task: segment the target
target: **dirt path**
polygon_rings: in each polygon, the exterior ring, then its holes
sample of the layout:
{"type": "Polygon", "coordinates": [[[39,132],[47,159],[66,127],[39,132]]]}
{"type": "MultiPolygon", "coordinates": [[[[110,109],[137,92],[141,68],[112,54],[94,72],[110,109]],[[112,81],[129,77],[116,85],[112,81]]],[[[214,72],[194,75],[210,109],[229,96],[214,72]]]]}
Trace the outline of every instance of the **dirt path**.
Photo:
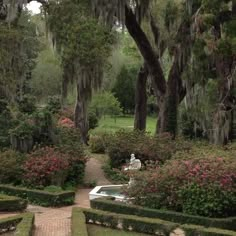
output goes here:
{"type": "Polygon", "coordinates": [[[88,162],[87,163],[85,173],[85,183],[92,183],[90,182],[96,181],[96,184],[99,185],[107,185],[111,184],[110,181],[107,180],[102,169],[102,161],[100,161],[97,157],[100,157],[104,155],[97,155],[96,154],[96,158],[90,158],[88,162]]]}

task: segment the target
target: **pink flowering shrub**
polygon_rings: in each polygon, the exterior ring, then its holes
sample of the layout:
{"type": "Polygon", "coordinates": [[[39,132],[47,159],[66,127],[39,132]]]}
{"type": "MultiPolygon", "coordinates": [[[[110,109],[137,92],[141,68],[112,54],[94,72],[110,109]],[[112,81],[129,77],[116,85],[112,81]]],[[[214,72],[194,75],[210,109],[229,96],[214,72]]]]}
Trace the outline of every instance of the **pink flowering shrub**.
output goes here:
{"type": "Polygon", "coordinates": [[[24,166],[24,180],[25,184],[31,187],[35,188],[41,186],[57,185],[61,186],[64,182],[66,178],[69,165],[68,157],[64,154],[57,151],[54,148],[46,147],[37,150],[30,155],[24,166]]]}
{"type": "Polygon", "coordinates": [[[228,216],[235,215],[236,209],[236,159],[210,158],[201,158],[203,159],[183,160],[171,160],[161,167],[150,170],[144,173],[139,173],[136,177],[136,184],[132,187],[126,190],[128,195],[134,198],[134,203],[153,208],[164,208],[172,210],[180,211],[191,214],[215,217],[228,216]]]}
{"type": "Polygon", "coordinates": [[[58,124],[59,126],[64,127],[70,128],[74,128],[74,123],[71,119],[67,118],[60,118],[58,124]]]}

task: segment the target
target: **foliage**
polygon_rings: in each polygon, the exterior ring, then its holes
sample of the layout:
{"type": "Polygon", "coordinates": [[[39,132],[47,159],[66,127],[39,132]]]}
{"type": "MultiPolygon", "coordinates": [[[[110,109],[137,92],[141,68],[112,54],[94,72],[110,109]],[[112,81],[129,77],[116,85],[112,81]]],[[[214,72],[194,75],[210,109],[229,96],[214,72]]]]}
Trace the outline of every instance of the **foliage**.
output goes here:
{"type": "Polygon", "coordinates": [[[41,108],[43,109],[39,109],[33,114],[33,118],[35,129],[34,136],[34,143],[37,143],[43,145],[49,145],[53,143],[54,141],[54,133],[55,127],[53,118],[53,114],[46,108],[41,108]]]}
{"type": "Polygon", "coordinates": [[[8,100],[12,99],[21,98],[26,91],[28,86],[28,81],[30,78],[30,73],[35,65],[35,59],[37,55],[39,48],[39,43],[37,39],[35,28],[35,24],[30,20],[30,15],[27,11],[23,10],[15,22],[11,24],[11,27],[7,24],[3,22],[0,23],[0,40],[1,44],[0,55],[0,91],[8,100]]]}
{"type": "Polygon", "coordinates": [[[162,163],[171,158],[172,154],[176,151],[176,147],[174,143],[169,135],[164,135],[160,137],[155,137],[151,136],[147,133],[136,131],[129,131],[121,130],[111,136],[110,140],[108,144],[108,152],[110,159],[110,163],[112,168],[119,168],[129,160],[131,153],[134,153],[138,159],[140,159],[144,165],[145,161],[152,160],[158,161],[162,163]]]}
{"type": "Polygon", "coordinates": [[[18,211],[22,211],[26,209],[27,207],[27,201],[17,197],[9,196],[1,194],[0,195],[0,211],[5,211],[3,212],[11,211],[15,212],[18,211]]]}
{"type": "Polygon", "coordinates": [[[17,184],[21,183],[23,171],[22,165],[23,165],[25,161],[25,157],[24,155],[12,150],[7,150],[5,151],[0,153],[0,163],[1,161],[0,170],[0,183],[8,183],[17,184]]]}
{"type": "Polygon", "coordinates": [[[90,149],[92,153],[105,153],[109,140],[110,136],[108,133],[104,133],[100,132],[95,135],[91,135],[90,138],[89,143],[90,149]]]}
{"type": "Polygon", "coordinates": [[[169,235],[171,231],[175,229],[178,225],[174,223],[160,220],[158,219],[151,219],[129,215],[124,215],[107,212],[91,209],[83,209],[84,215],[85,213],[86,223],[89,223],[98,224],[111,228],[117,228],[118,224],[122,225],[123,229],[129,231],[132,227],[132,231],[137,232],[151,234],[169,235]]]}
{"type": "Polygon", "coordinates": [[[117,77],[116,82],[112,90],[113,93],[120,103],[123,110],[123,113],[133,113],[133,112],[135,108],[135,85],[139,67],[138,69],[137,65],[135,66],[128,66],[130,67],[124,66],[122,67],[120,72],[118,76],[117,77]]]}
{"type": "Polygon", "coordinates": [[[38,186],[39,187],[44,186],[55,185],[62,186],[64,183],[67,175],[68,167],[69,169],[68,157],[52,148],[46,147],[37,150],[30,154],[29,157],[24,165],[24,177],[23,175],[24,182],[27,186],[34,187],[38,186]]]}
{"type": "Polygon", "coordinates": [[[63,128],[58,128],[58,142],[56,146],[56,149],[60,152],[68,156],[69,167],[66,182],[70,182],[73,184],[82,183],[84,175],[85,170],[85,166],[87,159],[85,155],[84,149],[83,145],[81,141],[81,137],[79,131],[77,130],[79,129],[62,127],[63,128]]]}
{"type": "Polygon", "coordinates": [[[151,209],[152,208],[142,207],[137,205],[129,204],[123,202],[119,202],[109,197],[105,198],[102,198],[91,200],[91,208],[120,214],[131,215],[139,216],[149,218],[156,218],[167,221],[175,222],[180,224],[184,224],[199,225],[208,228],[210,227],[231,230],[236,230],[235,220],[236,222],[236,217],[224,218],[213,218],[198,216],[191,215],[179,212],[174,211],[151,209]]]}
{"type": "Polygon", "coordinates": [[[36,98],[32,96],[28,95],[24,95],[22,99],[19,100],[18,105],[19,111],[23,113],[31,114],[35,112],[36,110],[36,98]]]}
{"type": "Polygon", "coordinates": [[[0,137],[0,149],[5,147],[9,147],[10,145],[9,131],[12,127],[13,123],[12,116],[10,112],[10,111],[7,106],[9,104],[4,100],[0,100],[0,128],[1,132],[0,137]]]}
{"type": "Polygon", "coordinates": [[[235,215],[236,201],[236,195],[235,191],[227,190],[223,189],[218,184],[210,183],[206,186],[202,186],[198,184],[193,183],[188,185],[184,187],[180,190],[180,198],[184,199],[183,204],[183,212],[194,215],[213,216],[213,217],[218,216],[218,217],[235,215]]]}
{"type": "Polygon", "coordinates": [[[60,66],[60,61],[52,50],[51,48],[46,48],[45,50],[41,51],[37,59],[37,63],[36,66],[32,72],[32,79],[30,83],[32,89],[32,93],[40,99],[44,99],[50,96],[60,95],[61,88],[62,74],[62,70],[60,66]]]}
{"type": "Polygon", "coordinates": [[[164,166],[149,172],[144,173],[137,177],[137,181],[135,185],[127,190],[130,197],[134,197],[134,202],[140,205],[146,206],[157,209],[162,208],[178,211],[182,211],[186,213],[215,217],[232,216],[235,212],[236,207],[235,196],[236,196],[235,189],[235,174],[236,163],[234,159],[212,158],[207,157],[207,158],[184,160],[174,160],[167,162],[164,166]]]}
{"type": "Polygon", "coordinates": [[[113,168],[108,164],[107,164],[103,166],[103,170],[108,180],[109,179],[112,183],[117,184],[126,184],[129,180],[129,176],[125,173],[119,169],[113,168]]]}
{"type": "Polygon", "coordinates": [[[98,117],[101,117],[107,115],[116,116],[121,114],[121,110],[119,101],[117,100],[111,92],[103,92],[105,93],[101,93],[97,94],[94,96],[90,105],[90,110],[94,112],[98,117]]]}
{"type": "Polygon", "coordinates": [[[34,214],[32,213],[24,213],[12,217],[8,217],[0,220],[0,230],[7,233],[8,235],[9,228],[10,230],[13,226],[16,229],[15,232],[17,235],[22,236],[27,236],[32,235],[33,230],[34,226],[34,214]]]}
{"type": "Polygon", "coordinates": [[[47,106],[46,106],[49,111],[53,113],[53,114],[58,113],[61,108],[61,104],[60,97],[58,96],[52,96],[48,97],[48,99],[47,106]]]}
{"type": "Polygon", "coordinates": [[[69,191],[65,191],[54,193],[49,192],[41,190],[29,189],[20,187],[16,187],[9,185],[0,185],[0,192],[2,192],[5,194],[12,196],[16,196],[21,198],[26,199],[31,203],[37,205],[48,207],[58,207],[63,206],[70,205],[74,204],[75,192],[69,191]]]}
{"type": "Polygon", "coordinates": [[[98,125],[99,119],[95,112],[93,111],[89,111],[88,118],[89,123],[89,127],[90,131],[91,129],[95,129],[98,125]]]}

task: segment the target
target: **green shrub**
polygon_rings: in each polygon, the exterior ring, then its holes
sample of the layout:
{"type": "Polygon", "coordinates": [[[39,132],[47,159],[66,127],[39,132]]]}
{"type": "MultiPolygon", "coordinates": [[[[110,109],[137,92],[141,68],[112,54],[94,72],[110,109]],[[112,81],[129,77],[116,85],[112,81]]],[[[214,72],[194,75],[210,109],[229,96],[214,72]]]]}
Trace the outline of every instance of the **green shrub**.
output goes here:
{"type": "Polygon", "coordinates": [[[71,236],[88,236],[87,228],[85,220],[85,217],[83,213],[80,209],[74,208],[72,210],[72,217],[71,232],[71,236]]]}
{"type": "Polygon", "coordinates": [[[183,160],[172,160],[157,169],[151,170],[144,172],[138,172],[135,176],[135,184],[126,189],[127,196],[131,198],[135,204],[152,208],[158,209],[162,208],[177,211],[205,216],[218,217],[222,217],[235,216],[236,208],[236,180],[235,176],[236,170],[236,160],[233,158],[229,159],[217,158],[211,158],[183,160]]]}
{"type": "Polygon", "coordinates": [[[128,161],[129,161],[131,153],[134,153],[138,159],[139,159],[144,163],[149,160],[153,160],[162,163],[171,158],[172,154],[176,151],[176,146],[175,144],[168,135],[164,135],[161,137],[154,137],[148,134],[142,132],[136,131],[127,131],[121,130],[110,137],[110,140],[108,144],[108,153],[110,158],[111,168],[119,168],[128,161]]]}
{"type": "Polygon", "coordinates": [[[36,111],[36,98],[32,96],[26,95],[18,102],[18,107],[20,112],[24,113],[31,114],[35,111],[36,111]]]}
{"type": "Polygon", "coordinates": [[[33,236],[34,228],[34,224],[35,218],[33,213],[25,213],[23,216],[23,217],[21,221],[17,226],[16,231],[16,236],[33,236]]]}
{"type": "Polygon", "coordinates": [[[25,156],[22,154],[12,150],[7,150],[3,152],[0,152],[0,183],[7,183],[20,184],[21,182],[23,171],[23,165],[25,161],[25,156]]]}
{"type": "Polygon", "coordinates": [[[32,213],[25,213],[16,216],[2,219],[0,219],[0,234],[2,230],[3,231],[10,231],[12,228],[16,228],[14,235],[21,236],[31,236],[33,235],[34,221],[34,214],[32,213]]]}
{"type": "Polygon", "coordinates": [[[5,147],[9,147],[10,146],[10,142],[9,131],[12,127],[13,123],[12,116],[7,106],[8,106],[7,102],[5,100],[1,100],[0,98],[0,131],[1,129],[0,138],[0,149],[5,147]]]}
{"type": "Polygon", "coordinates": [[[53,118],[53,113],[52,115],[51,111],[46,108],[42,108],[44,109],[38,109],[35,113],[34,111],[33,117],[35,128],[33,135],[34,140],[34,144],[35,143],[42,145],[52,145],[55,140],[55,126],[53,118]]]}
{"type": "Polygon", "coordinates": [[[27,200],[22,199],[17,197],[9,196],[1,194],[0,195],[0,211],[12,211],[16,212],[17,211],[21,211],[27,208],[27,200]]]}
{"type": "Polygon", "coordinates": [[[236,217],[224,218],[211,218],[191,215],[183,213],[171,211],[163,210],[158,210],[125,203],[112,200],[112,198],[101,198],[90,201],[92,208],[100,210],[105,211],[121,214],[141,216],[141,217],[156,218],[181,224],[189,224],[200,225],[206,227],[210,227],[226,229],[231,230],[236,230],[236,217]]]}
{"type": "Polygon", "coordinates": [[[87,209],[83,209],[84,215],[85,213],[86,222],[89,223],[97,224],[98,223],[104,226],[112,228],[117,228],[119,223],[120,224],[121,224],[125,230],[130,230],[131,227],[133,231],[141,233],[154,234],[165,235],[169,235],[172,231],[178,227],[178,224],[157,219],[153,219],[141,217],[131,216],[112,213],[102,211],[87,209]]]}
{"type": "Polygon", "coordinates": [[[106,133],[98,133],[98,134],[90,136],[89,143],[90,149],[92,153],[101,153],[101,154],[105,153],[107,146],[109,141],[110,135],[106,133]]]}
{"type": "Polygon", "coordinates": [[[230,216],[235,215],[236,203],[236,192],[229,190],[229,191],[222,189],[222,187],[218,185],[209,183],[207,186],[202,186],[194,183],[184,186],[180,191],[180,195],[183,200],[182,204],[183,208],[183,212],[194,215],[211,216],[217,217],[230,216]]]}
{"type": "Polygon", "coordinates": [[[61,108],[61,100],[59,96],[50,96],[48,99],[47,105],[46,108],[51,112],[54,114],[59,112],[61,108]]]}
{"type": "Polygon", "coordinates": [[[21,119],[16,126],[9,131],[11,144],[12,148],[17,151],[22,152],[28,152],[32,150],[34,144],[33,135],[35,131],[35,127],[32,119],[24,117],[24,118],[21,119]]]}
{"type": "Polygon", "coordinates": [[[120,170],[115,168],[110,168],[112,167],[108,164],[107,164],[103,166],[103,170],[106,176],[109,180],[111,180],[112,183],[120,184],[124,183],[124,184],[128,182],[129,180],[129,176],[124,173],[124,172],[120,170]]]}
{"type": "Polygon", "coordinates": [[[89,111],[88,115],[89,127],[90,131],[91,129],[95,129],[98,125],[99,120],[98,117],[95,112],[91,111],[89,111]]]}
{"type": "Polygon", "coordinates": [[[0,185],[0,192],[1,192],[8,195],[16,196],[21,198],[26,199],[31,203],[47,207],[49,206],[54,207],[56,207],[70,205],[74,204],[75,192],[69,191],[64,191],[57,193],[45,192],[47,191],[29,189],[25,188],[15,187],[8,185],[0,185]]]}
{"type": "Polygon", "coordinates": [[[69,158],[68,160],[69,162],[69,167],[66,182],[70,182],[74,184],[81,183],[83,182],[83,180],[87,158],[85,154],[83,145],[81,141],[81,138],[79,130],[74,128],[60,127],[62,128],[58,128],[58,142],[56,146],[57,150],[58,150],[62,153],[66,154],[69,158]]]}
{"type": "Polygon", "coordinates": [[[216,228],[207,228],[199,226],[193,225],[182,225],[181,227],[184,231],[186,236],[236,236],[235,231],[224,230],[216,228]]]}

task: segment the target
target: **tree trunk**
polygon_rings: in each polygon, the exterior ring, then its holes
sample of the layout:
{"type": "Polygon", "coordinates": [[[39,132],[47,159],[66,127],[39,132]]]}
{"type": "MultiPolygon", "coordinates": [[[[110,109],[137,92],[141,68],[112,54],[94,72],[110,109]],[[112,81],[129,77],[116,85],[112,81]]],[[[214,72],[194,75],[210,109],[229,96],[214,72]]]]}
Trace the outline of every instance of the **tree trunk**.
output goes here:
{"type": "Polygon", "coordinates": [[[88,121],[88,115],[87,117],[88,112],[87,110],[88,104],[83,95],[83,90],[80,90],[79,86],[77,84],[77,101],[75,109],[75,127],[79,129],[80,131],[82,142],[87,145],[88,145],[88,132],[89,128],[88,121]]]}
{"type": "Polygon", "coordinates": [[[138,76],[136,85],[135,106],[135,114],[134,129],[137,130],[142,130],[140,131],[146,130],[146,126],[147,108],[147,97],[146,86],[148,74],[148,70],[146,65],[144,62],[144,64],[140,69],[138,76]]]}
{"type": "Polygon", "coordinates": [[[211,141],[215,144],[223,145],[227,144],[230,138],[231,129],[233,120],[233,110],[235,106],[235,97],[233,94],[233,78],[236,71],[236,58],[228,56],[222,56],[218,56],[216,63],[216,67],[217,73],[219,77],[219,104],[213,118],[213,130],[211,136],[211,141]]]}

